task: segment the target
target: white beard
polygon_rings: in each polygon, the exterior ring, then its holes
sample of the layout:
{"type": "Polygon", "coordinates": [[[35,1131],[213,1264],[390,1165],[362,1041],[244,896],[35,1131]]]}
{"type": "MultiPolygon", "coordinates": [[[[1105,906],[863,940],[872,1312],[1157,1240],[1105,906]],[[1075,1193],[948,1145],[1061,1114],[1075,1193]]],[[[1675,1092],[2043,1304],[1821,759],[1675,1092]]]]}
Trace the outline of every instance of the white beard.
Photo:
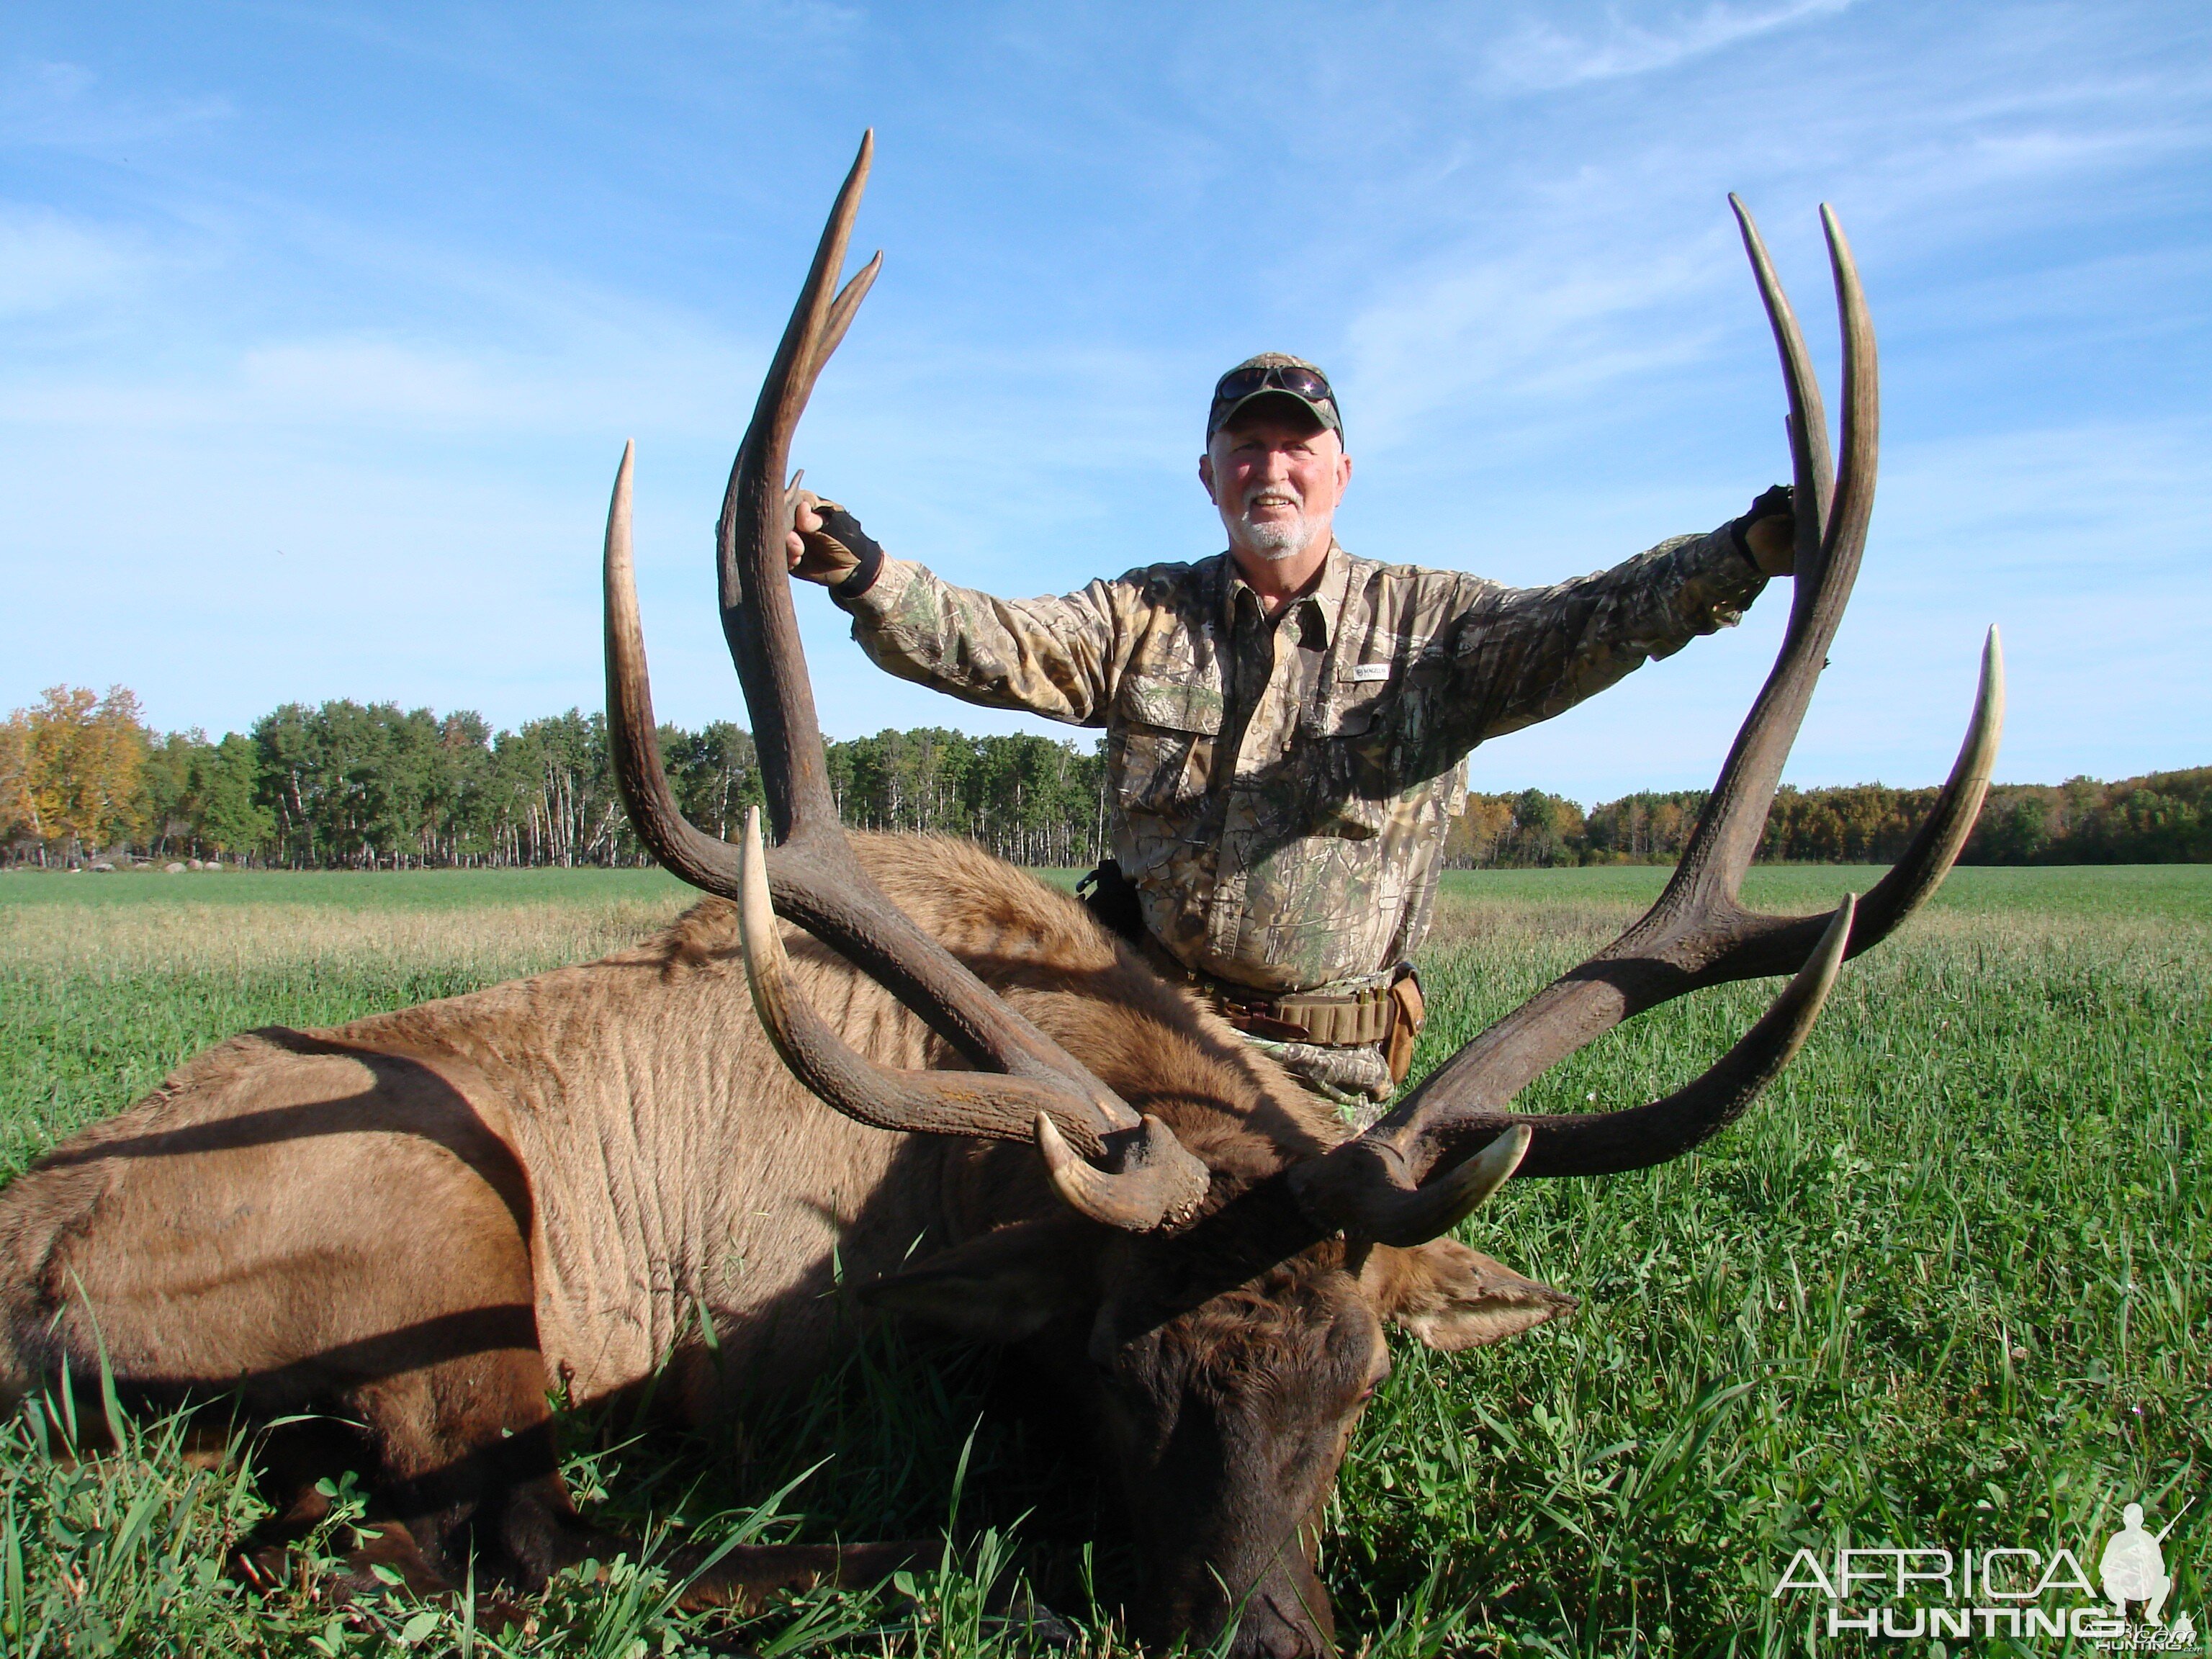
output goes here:
{"type": "Polygon", "coordinates": [[[1302,513],[1289,521],[1276,519],[1255,522],[1249,503],[1232,525],[1243,549],[1267,562],[1279,562],[1293,557],[1304,552],[1314,537],[1312,521],[1302,513]]]}

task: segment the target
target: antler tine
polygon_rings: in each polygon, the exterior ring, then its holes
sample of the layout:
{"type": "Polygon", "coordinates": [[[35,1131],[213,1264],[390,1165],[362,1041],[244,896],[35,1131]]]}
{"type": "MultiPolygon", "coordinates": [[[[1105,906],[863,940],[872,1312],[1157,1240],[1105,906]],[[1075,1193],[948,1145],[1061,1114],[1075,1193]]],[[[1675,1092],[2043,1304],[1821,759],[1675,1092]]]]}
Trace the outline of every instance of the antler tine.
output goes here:
{"type": "MultiPolygon", "coordinates": [[[[1077,1085],[1095,1103],[1107,1130],[1134,1127],[1138,1117],[1077,1063],[995,997],[963,966],[897,910],[851,859],[841,835],[828,842],[829,868],[797,864],[797,855],[823,853],[822,841],[805,849],[777,849],[798,867],[776,872],[778,905],[877,979],[975,1064],[1077,1085]]],[[[610,743],[614,769],[633,826],[658,861],[690,885],[734,899],[742,890],[743,865],[738,849],[690,824],[675,799],[659,754],[647,663],[635,590],[631,536],[632,448],[627,445],[611,503],[605,544],[605,638],[610,743]]]]}
{"type": "MultiPolygon", "coordinates": [[[[1728,198],[1740,230],[1781,359],[1787,400],[1785,430],[1790,444],[1797,514],[1796,553],[1802,569],[1818,561],[1834,485],[1825,411],[1820,389],[1800,327],[1749,209],[1733,191],[1728,198]]],[[[1793,597],[1793,614],[1801,608],[1793,597]]]]}
{"type": "Polygon", "coordinates": [[[635,443],[626,442],[611,501],[604,552],[605,640],[610,743],[617,783],[634,829],[660,864],[686,883],[712,891],[733,891],[739,871],[733,848],[690,825],[674,799],[660,756],[633,569],[631,506],[635,443]]]}
{"type": "MultiPolygon", "coordinates": [[[[1814,950],[1759,1021],[1706,1072],[1674,1093],[1644,1106],[1607,1113],[1562,1115],[1505,1115],[1504,1121],[1528,1124],[1535,1136],[1533,1146],[1516,1174],[1531,1176],[1589,1176],[1636,1170],[1669,1160],[1692,1149],[1735,1121],[1802,1048],[1818,1021],[1845,957],[1856,901],[1847,894],[1816,939],[1814,950]]],[[[1492,1130],[1478,1115],[1450,1127],[1449,1139],[1463,1146],[1478,1143],[1492,1130]]]]}
{"type": "MultiPolygon", "coordinates": [[[[1820,210],[1838,296],[1844,376],[1842,465],[1820,537],[1818,580],[1808,592],[1801,576],[1791,632],[1805,619],[1808,644],[1817,641],[1822,657],[1838,625],[1863,550],[1873,505],[1879,436],[1878,364],[1871,323],[1850,246],[1832,207],[1820,210]]],[[[1987,787],[2003,719],[2002,662],[1994,627],[1984,647],[1980,683],[1966,737],[1937,802],[1903,857],[1862,902],[1847,957],[1858,955],[1887,937],[1940,885],[1971,830],[1987,787]]],[[[1729,927],[1715,941],[1718,947],[1676,991],[1790,970],[1829,919],[1765,916],[1745,912],[1733,903],[1741,872],[1738,867],[1726,884],[1729,927]]],[[[1755,268],[1769,272],[1746,213],[1739,206],[1755,268]]],[[[1785,362],[1802,354],[1802,341],[1782,347],[1785,362]]],[[[1807,651],[1807,693],[1817,672],[1807,651]]],[[[1801,574],[1807,526],[1799,516],[1801,574]]]]}
{"type": "MultiPolygon", "coordinates": [[[[739,556],[739,521],[744,507],[762,506],[761,478],[781,476],[792,434],[815,383],[881,270],[880,252],[824,307],[821,301],[841,267],[872,156],[872,131],[866,132],[831,212],[799,299],[779,346],[732,469],[716,532],[722,617],[749,708],[774,709],[774,718],[757,721],[756,744],[776,821],[787,835],[799,803],[814,820],[836,823],[813,704],[786,581],[753,580],[754,603],[746,598],[749,561],[739,556]],[[797,662],[797,674],[775,672],[774,644],[787,646],[780,660],[797,662]]],[[[736,850],[690,825],[675,802],[659,750],[630,550],[631,445],[626,445],[610,511],[605,556],[606,653],[611,727],[618,784],[637,832],[661,863],[690,884],[727,896],[737,892],[740,872],[736,850]]],[[[779,490],[773,522],[750,538],[752,550],[780,552],[788,510],[779,490]]],[[[970,1033],[943,1032],[979,1060],[970,1033]]],[[[866,964],[889,970],[888,961],[866,964]]]]}
{"type": "Polygon", "coordinates": [[[1454,1148],[1474,1145],[1486,1129],[1495,1133],[1484,1149],[1423,1181],[1407,1167],[1389,1143],[1359,1139],[1345,1144],[1340,1153],[1292,1168],[1286,1178],[1292,1192],[1309,1218],[1365,1241],[1402,1248],[1415,1247],[1454,1228],[1517,1171],[1534,1138],[1530,1127],[1498,1115],[1480,1129],[1466,1119],[1467,1136],[1454,1135],[1454,1148]]]}
{"type": "Polygon", "coordinates": [[[752,719],[763,780],[779,846],[819,836],[823,858],[848,864],[828,777],[817,714],[799,639],[783,549],[789,526],[785,486],[790,445],[811,391],[836,343],[827,327],[835,318],[840,337],[872,280],[873,264],[845,292],[832,297],[872,160],[872,131],[866,133],[831,210],[800,294],[763,382],[752,418],[733,465],[716,532],[722,624],[752,719]]]}
{"type": "Polygon", "coordinates": [[[879,250],[841,289],[828,313],[805,380],[801,403],[810,398],[813,386],[822,370],[842,342],[860,304],[869,292],[880,272],[883,256],[879,250]]]}
{"type": "Polygon", "coordinates": [[[1131,1231],[1147,1231],[1166,1221],[1181,1222],[1194,1215],[1210,1188],[1210,1176],[1204,1164],[1182,1147],[1170,1127],[1159,1117],[1146,1113],[1139,1133],[1131,1139],[1120,1171],[1103,1172],[1075,1154],[1048,1114],[1039,1112],[1034,1125],[1035,1139],[1054,1188],[1070,1206],[1094,1221],[1131,1231]]]}
{"type": "Polygon", "coordinates": [[[1532,1115],[1480,1108],[1453,1112],[1413,1145],[1371,1132],[1291,1172],[1291,1189],[1313,1218],[1359,1237],[1401,1245],[1418,1243],[1455,1224],[1468,1208],[1437,1201],[1470,1170],[1508,1150],[1507,1136],[1521,1137],[1505,1175],[1590,1176],[1635,1170],[1680,1155],[1735,1121],[1802,1048],[1840,971],[1854,904],[1848,895],[1826,926],[1815,951],[1759,1021],[1715,1065],[1680,1091],[1639,1107],[1607,1113],[1532,1115]]]}
{"type": "Polygon", "coordinates": [[[1834,495],[1825,513],[1820,591],[1815,604],[1832,604],[1838,621],[1863,551],[1872,512],[1879,447],[1879,363],[1871,319],[1850,246],[1832,207],[1822,203],[1820,210],[1837,294],[1841,337],[1844,400],[1841,460],[1834,495]],[[1840,598],[1832,595],[1831,568],[1846,557],[1850,561],[1840,598]]]}
{"type": "MultiPolygon", "coordinates": [[[[1530,1115],[1473,1103],[1430,1115],[1415,1134],[1386,1133],[1383,1123],[1289,1173],[1291,1188],[1310,1218],[1350,1236],[1401,1245],[1418,1243],[1449,1228],[1473,1206],[1440,1201],[1469,1169],[1504,1152],[1508,1134],[1522,1138],[1505,1174],[1531,1176],[1591,1176],[1635,1170],[1681,1155],[1733,1121],[1797,1054],[1814,1027],[1839,972],[1854,904],[1849,895],[1829,921],[1814,952],[1761,1018],[1723,1057],[1681,1091],[1640,1107],[1604,1113],[1530,1115]]],[[[1419,1116],[1425,1085],[1391,1118],[1419,1116]]]]}
{"type": "Polygon", "coordinates": [[[1839,483],[1830,470],[1823,404],[1799,326],[1747,207],[1733,194],[1730,198],[1775,337],[1790,407],[1789,427],[1795,472],[1798,555],[1790,620],[1775,664],[1741,730],[1668,885],[1646,921],[1654,934],[1705,921],[1722,923],[1735,911],[1741,879],[1757,849],[1771,800],[1855,582],[1872,495],[1879,386],[1873,369],[1874,342],[1856,275],[1832,213],[1824,206],[1843,321],[1846,380],[1843,478],[1839,483]],[[1848,520],[1838,503],[1853,503],[1848,520]]]}
{"type": "Polygon", "coordinates": [[[1949,872],[1975,824],[1991,777],[2002,731],[2006,695],[2000,629],[1993,623],[1986,633],[1973,711],[1953,768],[1932,809],[1901,857],[1860,902],[1847,955],[1856,956],[1884,939],[1932,895],[1949,872]]]}
{"type": "MultiPolygon", "coordinates": [[[[1863,554],[1874,500],[1879,425],[1878,358],[1863,292],[1844,234],[1831,207],[1820,210],[1837,289],[1844,362],[1843,460],[1819,538],[1816,583],[1803,581],[1808,522],[1799,514],[1799,581],[1790,630],[1806,629],[1798,660],[1808,698],[1818,670],[1814,656],[1823,657],[1840,621],[1863,554]]],[[[2002,650],[1994,626],[1985,643],[1979,684],[1966,738],[1938,800],[1899,862],[1861,902],[1846,959],[1887,939],[1941,884],[1972,830],[1987,787],[2002,729],[2004,698],[2002,650]]],[[[1724,896],[1727,927],[1714,933],[1706,961],[1692,964],[1665,996],[1713,984],[1790,971],[1818,939],[1830,917],[1778,917],[1746,913],[1735,902],[1742,868],[1730,860],[1723,872],[1702,870],[1704,891],[1724,896]]],[[[1746,210],[1737,204],[1753,263],[1768,298],[1795,408],[1802,380],[1818,410],[1817,388],[1791,364],[1802,365],[1803,347],[1777,286],[1769,292],[1771,270],[1746,210]]],[[[1700,849],[1695,836],[1681,866],[1687,872],[1700,849]]],[[[1772,793],[1769,784],[1757,815],[1761,825],[1772,793]]],[[[1751,833],[1741,850],[1747,862],[1758,838],[1751,833]]]]}
{"type": "MultiPolygon", "coordinates": [[[[1481,1033],[1363,1136],[1295,1173],[1294,1183],[1310,1210],[1350,1229],[1393,1226],[1412,1200],[1477,1146],[1519,1123],[1534,1138],[1520,1175],[1592,1174],[1642,1166],[1678,1155],[1731,1121],[1796,1050],[1811,1028],[1839,963],[1856,948],[1852,899],[1826,917],[1771,919],[1746,913],[1737,898],[1742,876],[1757,848],[1776,787],[1855,582],[1870,518],[1878,451],[1879,390],[1874,333],[1850,252],[1832,210],[1821,209],[1838,296],[1845,372],[1841,477],[1831,478],[1819,389],[1797,325],[1747,209],[1731,197],[1773,331],[1790,402],[1798,527],[1797,592],[1776,664],[1738,735],[1679,866],[1655,906],[1606,949],[1481,1033]],[[1667,1100],[1620,1113],[1532,1116],[1508,1112],[1505,1106],[1534,1076],[1627,1018],[1705,984],[1793,969],[1796,976],[1755,1027],[1715,1067],[1667,1100]]],[[[1973,724],[1951,781],[1905,860],[1869,895],[1866,944],[1888,930],[1937,885],[1971,826],[1991,763],[2002,700],[2001,670],[1992,641],[1973,724]]]]}

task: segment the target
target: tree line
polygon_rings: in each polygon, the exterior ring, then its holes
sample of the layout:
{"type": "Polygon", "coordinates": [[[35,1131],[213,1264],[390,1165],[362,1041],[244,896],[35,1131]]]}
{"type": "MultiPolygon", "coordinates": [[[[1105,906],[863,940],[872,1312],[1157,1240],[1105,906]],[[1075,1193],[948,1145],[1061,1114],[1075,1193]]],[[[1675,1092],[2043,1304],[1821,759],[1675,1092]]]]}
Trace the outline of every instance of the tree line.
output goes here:
{"type": "MultiPolygon", "coordinates": [[[[135,694],[118,685],[101,696],[85,688],[56,687],[0,726],[0,856],[10,864],[76,864],[124,854],[295,868],[386,868],[646,864],[651,860],[631,831],[615,781],[604,714],[574,710],[495,732],[479,714],[340,701],[281,706],[243,733],[157,732],[144,725],[135,694]]],[[[1073,744],[1029,735],[981,737],[933,727],[828,744],[830,778],[844,821],[854,827],[963,834],[1016,862],[1065,865],[1096,862],[1103,828],[1103,759],[1073,744]]],[[[663,759],[682,810],[705,831],[734,840],[750,806],[763,802],[751,736],[729,721],[659,728],[663,759]]]]}
{"type": "MultiPolygon", "coordinates": [[[[2083,776],[2057,785],[1994,785],[1959,860],[1972,865],[2212,862],[2212,767],[2150,774],[2110,783],[2083,776]]],[[[1445,861],[1455,867],[1534,867],[1611,863],[1672,863],[1680,855],[1708,797],[1705,791],[1640,792],[1588,811],[1564,797],[1529,790],[1510,794],[1472,793],[1447,838],[1445,861]]],[[[1940,794],[1937,787],[1899,788],[1876,783],[1802,790],[1785,785],[1776,794],[1757,857],[1769,862],[1883,864],[1896,861],[1940,794]]]]}
{"type": "MultiPolygon", "coordinates": [[[[340,701],[279,707],[242,733],[151,731],[131,690],[57,687],[0,726],[0,860],[64,866],[124,854],[297,868],[632,865],[650,861],[631,832],[614,780],[604,715],[574,710],[495,732],[479,714],[340,701]]],[[[1020,864],[1081,866],[1101,856],[1107,819],[1103,754],[1066,741],[922,728],[828,744],[830,779],[843,820],[854,828],[958,834],[1020,864]]],[[[1962,859],[1988,864],[2212,861],[2212,767],[2124,780],[1994,787],[1962,859]]],[[[1674,860],[1705,802],[1704,792],[1639,793],[1592,808],[1534,789],[1510,794],[1471,793],[1447,838],[1445,860],[1456,867],[1527,867],[1674,860]]],[[[1759,856],[1769,860],[1890,862],[1900,854],[1937,792],[1868,785],[1778,793],[1759,856]]],[[[659,729],[663,758],[679,805],[703,830],[732,839],[762,795],[751,736],[729,721],[659,729]]]]}

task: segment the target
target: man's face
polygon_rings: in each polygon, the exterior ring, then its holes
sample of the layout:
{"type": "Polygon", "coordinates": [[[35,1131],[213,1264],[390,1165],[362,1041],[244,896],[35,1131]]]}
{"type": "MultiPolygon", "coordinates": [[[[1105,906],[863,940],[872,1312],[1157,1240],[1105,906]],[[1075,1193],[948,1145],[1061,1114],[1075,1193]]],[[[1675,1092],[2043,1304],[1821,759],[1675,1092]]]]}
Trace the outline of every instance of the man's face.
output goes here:
{"type": "Polygon", "coordinates": [[[1351,477],[1352,464],[1336,432],[1290,410],[1279,415],[1265,406],[1247,413],[1215,434],[1199,465],[1200,477],[1220,514],[1234,550],[1270,562],[1297,557],[1316,544],[1325,550],[1335,509],[1351,477]]]}

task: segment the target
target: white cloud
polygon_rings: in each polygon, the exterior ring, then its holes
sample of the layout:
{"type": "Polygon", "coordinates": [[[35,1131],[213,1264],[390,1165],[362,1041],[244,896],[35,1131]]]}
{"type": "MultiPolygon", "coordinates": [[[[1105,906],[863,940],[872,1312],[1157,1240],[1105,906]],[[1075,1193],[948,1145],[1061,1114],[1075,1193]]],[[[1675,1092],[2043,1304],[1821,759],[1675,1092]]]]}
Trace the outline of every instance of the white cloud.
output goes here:
{"type": "Polygon", "coordinates": [[[611,420],[638,432],[686,428],[725,412],[729,386],[757,375],[767,351],[686,307],[610,292],[559,270],[471,258],[333,226],[308,215],[268,214],[180,234],[171,220],[129,234],[53,215],[0,210],[0,317],[38,315],[0,375],[0,425],[141,432],[215,430],[281,445],[294,434],[352,429],[384,435],[432,432],[496,440],[500,435],[602,430],[611,420]],[[263,309],[232,309],[234,295],[250,290],[279,302],[263,309]],[[297,265],[270,256],[271,246],[306,252],[297,265]]]}
{"type": "Polygon", "coordinates": [[[1588,33],[1570,33],[1544,21],[1532,21],[1493,47],[1489,62],[1493,75],[1507,84],[1546,90],[1664,70],[1813,15],[1841,12],[1852,0],[1792,0],[1760,9],[1732,6],[1717,2],[1694,13],[1676,13],[1649,25],[1631,21],[1609,7],[1601,27],[1588,33]]]}
{"type": "Polygon", "coordinates": [[[21,316],[101,305],[131,295],[138,289],[155,262],[136,237],[119,235],[49,212],[26,212],[0,209],[0,317],[21,316]]]}
{"type": "Polygon", "coordinates": [[[230,100],[220,95],[167,96],[152,99],[103,95],[98,89],[98,76],[83,66],[71,63],[20,60],[13,70],[0,76],[0,143],[95,149],[166,136],[183,129],[225,119],[234,113],[230,100]]]}
{"type": "Polygon", "coordinates": [[[1370,448],[1386,449],[1405,436],[1424,414],[1478,395],[1534,401],[1594,397],[1613,383],[1695,362],[1711,344],[1707,335],[1675,318],[1686,298],[1712,288],[1717,267],[1717,249],[1702,242],[1662,251],[1617,250],[1611,259],[1562,258],[1549,250],[1481,259],[1462,270],[1429,275],[1364,307],[1346,330],[1346,386],[1360,412],[1361,443],[1370,448]]]}
{"type": "Polygon", "coordinates": [[[2212,423],[2198,418],[2096,422],[2024,431],[1986,432],[1917,443],[1888,458],[1884,472],[1884,516],[1892,538],[1927,553],[1940,580],[1952,567],[1942,550],[1972,545],[1976,574],[2001,588],[2029,580],[2064,604],[2188,574],[2188,587],[2199,590],[2212,580],[2212,534],[2198,506],[2212,490],[2212,423]]]}

